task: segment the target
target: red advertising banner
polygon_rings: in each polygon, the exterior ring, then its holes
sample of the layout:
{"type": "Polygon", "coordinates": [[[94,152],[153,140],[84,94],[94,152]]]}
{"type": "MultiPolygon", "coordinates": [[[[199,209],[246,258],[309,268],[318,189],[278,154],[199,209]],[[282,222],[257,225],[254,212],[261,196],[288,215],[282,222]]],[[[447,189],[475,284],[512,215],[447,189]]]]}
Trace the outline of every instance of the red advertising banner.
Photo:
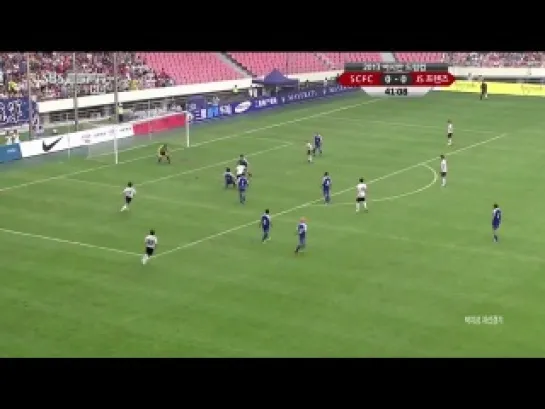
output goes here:
{"type": "Polygon", "coordinates": [[[171,115],[136,124],[133,125],[133,132],[135,136],[146,135],[152,132],[159,132],[182,127],[186,126],[186,115],[182,113],[179,114],[171,115]]]}

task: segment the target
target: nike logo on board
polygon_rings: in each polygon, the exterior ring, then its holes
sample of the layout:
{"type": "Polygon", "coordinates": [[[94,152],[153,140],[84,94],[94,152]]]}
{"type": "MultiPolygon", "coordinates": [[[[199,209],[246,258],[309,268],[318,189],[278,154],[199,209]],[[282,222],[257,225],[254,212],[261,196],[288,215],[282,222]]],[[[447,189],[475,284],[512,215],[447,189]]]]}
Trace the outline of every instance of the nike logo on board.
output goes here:
{"type": "Polygon", "coordinates": [[[62,138],[63,137],[59,137],[59,138],[55,140],[49,144],[46,144],[44,140],[42,143],[42,148],[44,152],[46,152],[50,151],[53,147],[59,143],[62,138]]]}

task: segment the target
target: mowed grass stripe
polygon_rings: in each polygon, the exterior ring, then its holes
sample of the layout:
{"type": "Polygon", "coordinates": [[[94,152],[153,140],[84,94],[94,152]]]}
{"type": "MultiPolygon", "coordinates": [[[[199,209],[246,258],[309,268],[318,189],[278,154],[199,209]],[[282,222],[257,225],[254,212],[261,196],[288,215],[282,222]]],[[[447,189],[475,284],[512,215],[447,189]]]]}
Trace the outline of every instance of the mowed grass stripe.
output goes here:
{"type": "Polygon", "coordinates": [[[205,150],[191,149],[180,152],[176,152],[171,155],[172,164],[157,164],[156,151],[153,147],[149,149],[149,157],[146,161],[132,162],[117,168],[115,173],[110,168],[102,169],[93,172],[71,176],[83,180],[98,181],[116,179],[117,183],[130,180],[138,184],[157,181],[183,175],[193,174],[207,168],[215,168],[220,177],[228,163],[232,168],[241,152],[251,154],[255,152],[258,156],[289,146],[287,143],[258,140],[250,140],[246,145],[229,143],[221,141],[212,149],[205,150]]]}
{"type": "MultiPolygon", "coordinates": [[[[363,104],[372,104],[379,101],[365,98],[361,94],[354,99],[359,102],[349,105],[343,105],[339,106],[339,101],[347,101],[343,99],[331,100],[324,104],[313,104],[302,109],[315,110],[312,114],[304,116],[296,116],[295,118],[268,124],[258,128],[253,128],[245,130],[239,130],[235,133],[219,137],[202,140],[192,146],[197,147],[224,140],[228,140],[280,127],[332,113],[354,108],[363,104]],[[332,105],[337,107],[327,110],[322,109],[332,105]]],[[[73,163],[81,162],[85,168],[70,173],[73,176],[78,175],[106,168],[117,166],[113,163],[96,166],[88,166],[89,161],[76,160],[73,163]]],[[[9,190],[20,187],[24,187],[45,182],[52,179],[63,177],[62,175],[58,174],[47,178],[42,178],[34,180],[18,186],[13,184],[0,188],[0,192],[9,190]]],[[[129,163],[133,163],[148,158],[148,155],[132,157],[123,159],[119,164],[122,165],[129,163]]],[[[292,115],[299,110],[295,107],[294,111],[289,111],[279,112],[279,114],[287,113],[292,115]]],[[[134,155],[137,150],[126,152],[126,155],[134,155]]],[[[260,118],[266,121],[269,117],[260,118]]],[[[156,145],[155,140],[150,143],[156,145]]],[[[171,136],[177,132],[169,133],[171,136]]],[[[144,144],[143,148],[148,147],[144,144]]]]}
{"type": "MultiPolygon", "coordinates": [[[[543,351],[540,331],[529,336],[524,328],[537,328],[543,317],[539,310],[539,261],[487,254],[513,252],[509,230],[525,231],[525,214],[539,195],[532,178],[527,190],[509,183],[498,183],[506,174],[515,174],[525,166],[521,160],[507,160],[499,167],[491,145],[509,146],[511,136],[451,158],[451,186],[445,190],[431,189],[403,200],[376,204],[370,214],[356,217],[352,208],[308,208],[303,211],[310,221],[309,252],[302,257],[292,257],[298,211],[274,222],[273,241],[259,245],[259,228],[242,230],[142,267],[121,256],[109,255],[98,261],[99,252],[77,251],[75,258],[67,247],[51,269],[40,249],[55,248],[54,243],[36,242],[30,250],[17,240],[16,252],[22,259],[33,260],[20,264],[19,273],[1,274],[2,287],[19,289],[5,301],[11,316],[0,318],[0,325],[9,322],[9,336],[0,341],[3,350],[28,355],[29,351],[60,354],[162,356],[325,356],[504,355],[523,350],[525,354],[543,351]],[[505,243],[493,247],[489,234],[490,196],[501,197],[510,220],[505,226],[505,243]],[[503,313],[509,325],[472,327],[464,324],[464,314],[503,313]],[[29,311],[15,300],[40,299],[29,311]],[[462,246],[482,251],[457,250],[462,246]],[[406,237],[406,241],[381,236],[406,237]],[[511,190],[519,197],[508,198],[511,190]]],[[[390,141],[374,139],[361,143],[366,156],[355,151],[362,132],[353,126],[337,123],[347,144],[327,136],[323,120],[311,121],[326,138],[327,154],[311,167],[304,162],[304,152],[298,146],[258,158],[258,169],[247,217],[257,217],[265,204],[298,204],[319,196],[319,181],[324,168],[334,173],[336,190],[351,185],[360,165],[368,179],[422,159],[422,147],[412,140],[424,139],[435,156],[432,139],[437,139],[438,153],[444,149],[444,138],[416,129],[402,129],[407,144],[394,140],[399,128],[378,127],[390,141]],[[291,172],[278,184],[282,171],[291,172]]],[[[144,193],[193,202],[197,195],[226,208],[231,196],[216,185],[215,170],[204,170],[198,181],[188,176],[142,187],[142,194],[123,234],[132,235],[131,226],[151,217],[163,224],[167,234],[189,234],[195,227],[185,220],[185,209],[142,198],[144,193]],[[143,210],[145,202],[153,203],[153,211],[143,210]]],[[[495,110],[470,96],[450,98],[446,95],[405,105],[398,101],[384,101],[360,110],[366,116],[429,124],[431,109],[442,123],[451,113],[454,121],[471,117],[476,125],[485,115],[491,118],[495,110]]],[[[427,181],[429,171],[416,168],[371,186],[374,195],[404,191],[427,181]]],[[[206,209],[198,214],[186,213],[206,227],[226,221],[233,227],[233,214],[206,209]]],[[[116,189],[80,186],[90,196],[105,195],[104,203],[115,203],[114,217],[119,217],[116,189]]],[[[509,121],[491,121],[493,131],[503,132],[503,124],[514,130],[512,117],[529,108],[514,101],[501,107],[512,111],[509,121]]],[[[58,198],[70,197],[71,183],[57,181],[51,185],[58,198]]],[[[114,172],[103,172],[96,182],[126,183],[114,172]]],[[[95,223],[81,214],[78,232],[95,223]]],[[[538,148],[541,140],[528,134],[523,140],[538,148]]],[[[32,198],[14,199],[9,204],[13,209],[32,198]]],[[[135,176],[148,174],[144,167],[134,166],[135,176]]],[[[454,149],[482,140],[461,140],[454,149]]],[[[541,255],[538,249],[531,248],[520,254],[541,255]]],[[[296,132],[312,134],[307,123],[296,132]]],[[[241,210],[235,199],[228,209],[241,210]]],[[[23,208],[16,223],[24,223],[23,208]]]]}
{"type": "MultiPolygon", "coordinates": [[[[157,229],[164,251],[179,242],[181,236],[197,239],[214,228],[228,228],[234,224],[246,221],[248,216],[242,213],[232,214],[228,217],[216,217],[207,224],[202,221],[203,209],[196,207],[180,207],[178,211],[165,203],[172,211],[161,211],[160,204],[155,202],[150,206],[145,206],[146,202],[135,200],[132,212],[119,213],[123,197],[119,194],[113,194],[108,197],[93,193],[97,190],[87,186],[78,185],[69,189],[89,196],[94,194],[95,198],[91,200],[73,198],[63,206],[55,206],[59,193],[66,190],[67,184],[57,185],[50,184],[49,194],[40,195],[41,201],[32,210],[29,205],[19,206],[21,217],[11,219],[3,223],[3,227],[31,234],[60,237],[64,240],[91,243],[100,243],[105,247],[119,248],[128,251],[141,251],[143,236],[152,228],[157,229]]],[[[28,194],[21,190],[16,193],[12,200],[18,203],[31,202],[35,194],[28,194]]]]}

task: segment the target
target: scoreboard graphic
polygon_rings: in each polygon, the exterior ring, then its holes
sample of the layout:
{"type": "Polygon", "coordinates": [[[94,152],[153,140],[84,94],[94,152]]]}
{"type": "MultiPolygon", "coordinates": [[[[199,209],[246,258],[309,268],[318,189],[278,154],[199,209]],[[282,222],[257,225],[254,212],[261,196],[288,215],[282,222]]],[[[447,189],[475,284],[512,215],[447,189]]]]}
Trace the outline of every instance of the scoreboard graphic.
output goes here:
{"type": "Polygon", "coordinates": [[[448,64],[434,63],[364,63],[347,63],[343,72],[338,79],[339,84],[348,87],[361,87],[369,95],[373,97],[420,97],[425,95],[435,87],[447,87],[454,83],[455,79],[448,69],[448,64]]]}

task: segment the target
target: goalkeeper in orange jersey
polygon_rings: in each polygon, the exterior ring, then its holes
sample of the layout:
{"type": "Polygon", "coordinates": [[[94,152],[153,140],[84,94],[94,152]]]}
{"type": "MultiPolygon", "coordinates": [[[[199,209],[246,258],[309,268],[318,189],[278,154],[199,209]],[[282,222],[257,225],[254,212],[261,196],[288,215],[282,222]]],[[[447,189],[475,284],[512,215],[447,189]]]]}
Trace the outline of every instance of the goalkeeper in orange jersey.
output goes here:
{"type": "Polygon", "coordinates": [[[160,163],[164,160],[166,160],[170,165],[171,161],[168,152],[167,144],[163,144],[159,146],[158,151],[158,163],[160,163]]]}

